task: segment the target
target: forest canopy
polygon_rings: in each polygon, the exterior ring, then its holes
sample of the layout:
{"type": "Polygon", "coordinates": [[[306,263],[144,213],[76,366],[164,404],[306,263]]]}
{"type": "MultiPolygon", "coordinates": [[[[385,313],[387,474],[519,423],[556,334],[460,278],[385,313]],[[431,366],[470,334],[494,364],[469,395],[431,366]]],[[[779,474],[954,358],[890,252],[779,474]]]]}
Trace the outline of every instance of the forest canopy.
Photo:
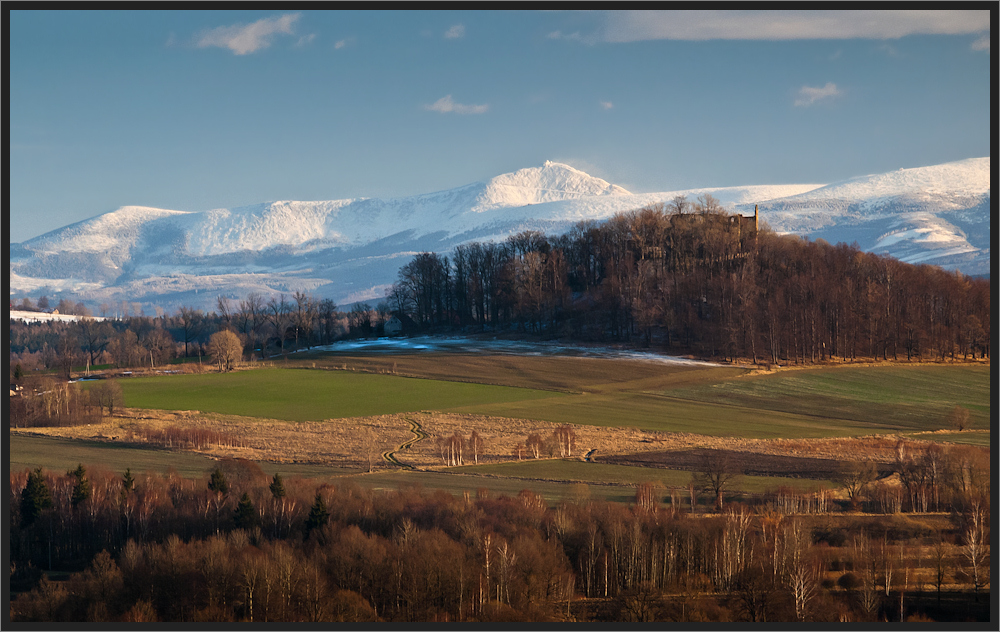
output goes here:
{"type": "Polygon", "coordinates": [[[666,207],[658,205],[615,216],[603,223],[581,222],[565,235],[550,237],[535,231],[522,232],[502,242],[471,243],[457,247],[451,257],[422,252],[400,269],[397,281],[386,294],[393,312],[409,316],[419,327],[520,332],[593,341],[618,341],[689,352],[700,356],[770,362],[814,362],[833,358],[930,359],[988,357],[991,336],[989,280],[971,278],[930,265],[911,265],[887,256],[862,252],[856,245],[834,244],[775,233],[752,218],[727,214],[707,195],[691,206],[681,197],[666,207]]]}

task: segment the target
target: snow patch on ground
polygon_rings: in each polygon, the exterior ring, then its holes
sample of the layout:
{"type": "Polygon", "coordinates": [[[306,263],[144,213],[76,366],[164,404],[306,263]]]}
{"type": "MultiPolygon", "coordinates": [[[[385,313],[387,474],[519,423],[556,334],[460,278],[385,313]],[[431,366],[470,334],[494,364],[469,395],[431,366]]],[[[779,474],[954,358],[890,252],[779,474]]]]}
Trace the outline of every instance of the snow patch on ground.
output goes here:
{"type": "Polygon", "coordinates": [[[83,319],[101,321],[106,319],[102,317],[57,314],[17,310],[9,310],[9,320],[18,320],[26,322],[50,322],[54,321],[63,322],[75,322],[83,319]]]}
{"type": "Polygon", "coordinates": [[[716,363],[648,352],[624,350],[607,347],[585,346],[546,342],[533,342],[510,340],[478,340],[456,337],[419,336],[407,338],[381,338],[343,341],[319,347],[313,347],[313,351],[347,352],[358,351],[390,352],[411,351],[487,352],[512,355],[585,357],[592,358],[615,358],[675,365],[722,366],[716,363]]]}

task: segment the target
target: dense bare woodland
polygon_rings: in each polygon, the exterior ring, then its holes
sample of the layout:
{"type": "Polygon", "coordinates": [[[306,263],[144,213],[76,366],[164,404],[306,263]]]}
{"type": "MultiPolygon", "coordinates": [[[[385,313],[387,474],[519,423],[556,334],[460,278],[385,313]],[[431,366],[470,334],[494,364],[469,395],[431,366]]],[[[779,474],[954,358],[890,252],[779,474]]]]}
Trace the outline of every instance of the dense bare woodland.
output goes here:
{"type": "MultiPolygon", "coordinates": [[[[10,481],[11,589],[29,590],[12,603],[13,618],[26,621],[358,621],[667,620],[822,621],[961,620],[983,618],[988,598],[979,594],[989,584],[990,492],[988,452],[973,448],[954,448],[949,451],[903,457],[913,482],[897,507],[881,505],[878,493],[866,483],[855,504],[875,514],[840,513],[809,495],[779,490],[750,504],[732,503],[716,514],[692,513],[686,491],[639,485],[632,506],[588,500],[585,485],[574,499],[552,507],[528,490],[515,497],[490,498],[484,489],[474,498],[408,488],[395,492],[366,491],[349,482],[333,485],[264,475],[254,463],[227,459],[206,479],[75,470],[62,475],[37,471],[12,473],[10,481]],[[68,582],[38,581],[44,568],[78,569],[68,582]],[[897,511],[921,510],[919,494],[950,514],[908,516],[897,511]]],[[[692,486],[691,496],[712,493],[692,486]]]]}
{"type": "Polygon", "coordinates": [[[615,340],[655,346],[705,357],[758,361],[811,363],[831,358],[936,359],[988,355],[991,339],[989,282],[925,265],[910,265],[891,258],[861,252],[858,247],[777,235],[750,218],[726,214],[709,195],[692,205],[680,197],[667,208],[658,206],[618,215],[603,223],[581,223],[566,235],[550,238],[535,232],[520,233],[501,243],[476,243],[458,247],[450,260],[432,253],[421,254],[403,268],[389,295],[391,308],[424,326],[505,330],[597,341],[615,340]]]}

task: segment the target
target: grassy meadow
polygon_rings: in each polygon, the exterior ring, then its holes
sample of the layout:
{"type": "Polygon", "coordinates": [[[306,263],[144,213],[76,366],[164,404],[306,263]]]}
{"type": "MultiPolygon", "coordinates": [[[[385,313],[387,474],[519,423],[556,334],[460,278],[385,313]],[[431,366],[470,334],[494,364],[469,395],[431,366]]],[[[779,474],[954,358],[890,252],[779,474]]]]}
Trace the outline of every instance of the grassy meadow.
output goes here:
{"type": "MultiPolygon", "coordinates": [[[[563,424],[586,424],[611,429],[624,428],[758,439],[801,439],[895,433],[915,439],[989,446],[990,367],[975,365],[909,365],[823,367],[754,375],[745,368],[707,365],[676,365],[607,358],[454,353],[343,355],[318,353],[278,362],[273,367],[227,373],[185,374],[121,379],[126,407],[137,409],[184,410],[248,417],[244,423],[328,421],[369,416],[434,411],[563,424]],[[947,432],[947,415],[955,405],[967,407],[974,432],[947,432]]],[[[665,488],[687,486],[690,472],[558,459],[514,461],[433,471],[382,469],[370,474],[351,467],[289,463],[297,458],[290,454],[284,463],[259,462],[265,473],[328,479],[349,477],[361,486],[388,489],[414,484],[459,495],[485,488],[492,494],[515,494],[529,487],[552,502],[580,494],[584,485],[593,497],[628,502],[640,482],[657,482],[665,488]]],[[[42,466],[62,472],[82,463],[114,470],[177,470],[181,475],[199,477],[214,466],[212,458],[194,453],[63,438],[12,434],[10,438],[11,470],[42,466]]],[[[742,475],[733,486],[733,491],[760,492],[783,486],[803,491],[836,485],[830,481],[742,475]]]]}
{"type": "MultiPolygon", "coordinates": [[[[555,460],[531,460],[493,465],[471,465],[449,468],[450,472],[544,480],[561,480],[588,483],[634,486],[646,482],[658,483],[665,488],[686,488],[692,477],[692,472],[657,468],[651,468],[559,459],[555,460]]],[[[833,481],[771,476],[758,476],[742,475],[733,481],[730,487],[748,492],[761,492],[786,487],[801,491],[812,491],[822,487],[829,489],[837,486],[833,481]]]]}
{"type": "Polygon", "coordinates": [[[294,421],[309,421],[430,410],[445,410],[482,403],[504,403],[529,399],[562,398],[563,394],[533,389],[413,378],[345,371],[305,370],[278,368],[268,368],[222,374],[212,373],[133,378],[121,381],[126,407],[168,410],[190,410],[294,421]]]}
{"type": "Polygon", "coordinates": [[[799,370],[763,376],[753,376],[663,391],[672,397],[737,408],[813,416],[827,423],[834,419],[839,424],[849,421],[893,431],[933,430],[947,427],[946,418],[956,405],[969,409],[971,427],[988,429],[991,409],[990,367],[971,365],[926,365],[908,366],[893,365],[872,367],[837,367],[799,370]]]}
{"type": "Polygon", "coordinates": [[[165,474],[171,467],[184,477],[197,477],[214,467],[214,459],[199,454],[155,448],[135,447],[96,441],[15,434],[9,435],[10,455],[9,470],[16,471],[41,467],[59,472],[75,469],[81,463],[89,468],[98,467],[116,472],[122,472],[129,468],[135,473],[148,471],[165,474]]]}
{"type": "Polygon", "coordinates": [[[989,366],[903,366],[818,368],[750,376],[743,369],[562,357],[437,355],[431,358],[418,356],[376,357],[361,365],[358,358],[318,360],[318,366],[358,366],[371,371],[389,370],[390,362],[413,377],[375,373],[304,368],[272,368],[223,374],[173,375],[122,380],[126,407],[172,410],[194,410],[293,421],[309,421],[429,410],[647,430],[758,438],[805,438],[946,429],[946,416],[956,404],[969,408],[973,427],[986,428],[990,411],[989,366]]]}

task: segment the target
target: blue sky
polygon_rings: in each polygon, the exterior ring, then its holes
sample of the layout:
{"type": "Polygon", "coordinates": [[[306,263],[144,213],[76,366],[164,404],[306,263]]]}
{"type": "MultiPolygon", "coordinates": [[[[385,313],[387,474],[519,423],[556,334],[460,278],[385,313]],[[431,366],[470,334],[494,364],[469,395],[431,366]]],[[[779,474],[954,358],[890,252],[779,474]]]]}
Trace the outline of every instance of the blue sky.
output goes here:
{"type": "Polygon", "coordinates": [[[551,12],[11,11],[9,44],[10,242],[22,241],[56,228],[129,204],[195,211],[282,199],[308,200],[411,195],[455,187],[549,160],[564,162],[637,192],[752,184],[824,183],[859,175],[990,155],[990,12],[805,12],[551,12]]]}

